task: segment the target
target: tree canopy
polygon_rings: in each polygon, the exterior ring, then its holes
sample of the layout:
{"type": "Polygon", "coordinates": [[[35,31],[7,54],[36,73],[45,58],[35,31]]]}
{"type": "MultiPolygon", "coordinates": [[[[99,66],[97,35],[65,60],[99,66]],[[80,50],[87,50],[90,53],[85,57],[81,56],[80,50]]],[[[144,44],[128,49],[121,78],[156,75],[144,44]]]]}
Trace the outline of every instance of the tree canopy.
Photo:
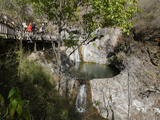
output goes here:
{"type": "Polygon", "coordinates": [[[124,33],[128,33],[129,35],[129,29],[133,27],[133,25],[132,18],[134,14],[141,11],[137,3],[137,0],[100,0],[90,0],[91,5],[92,3],[93,14],[101,18],[101,24],[103,24],[105,26],[118,26],[122,28],[122,32],[124,33]]]}
{"type": "Polygon", "coordinates": [[[67,22],[70,22],[74,20],[78,20],[76,14],[75,16],[75,12],[80,4],[78,1],[79,0],[61,0],[63,1],[57,0],[35,0],[33,1],[31,0],[32,6],[33,4],[34,11],[38,13],[38,14],[43,16],[47,18],[49,20],[60,22],[61,20],[62,26],[67,22]]]}
{"type": "MultiPolygon", "coordinates": [[[[30,2],[33,6],[34,10],[40,15],[44,16],[45,17],[49,20],[54,22],[55,20],[58,24],[58,34],[59,32],[58,41],[58,52],[57,59],[58,63],[57,68],[57,79],[59,82],[59,88],[60,86],[60,79],[61,59],[60,51],[61,37],[61,30],[62,32],[64,26],[71,22],[75,22],[80,21],[80,26],[84,25],[82,26],[84,27],[86,34],[87,32],[89,37],[90,33],[94,31],[98,24],[99,25],[103,25],[104,27],[109,26],[118,26],[122,28],[122,32],[125,33],[129,34],[129,31],[130,27],[133,27],[132,18],[134,14],[135,13],[139,12],[139,8],[137,4],[137,0],[30,0],[30,2]],[[81,8],[80,13],[81,11],[81,16],[80,16],[77,12],[79,8],[81,8]],[[80,19],[78,18],[83,17],[80,19]]],[[[88,37],[87,38],[78,46],[82,45],[82,43],[86,41],[88,37]]]]}
{"type": "Polygon", "coordinates": [[[83,19],[83,24],[88,25],[85,27],[87,27],[91,30],[95,29],[95,25],[100,24],[104,26],[118,26],[122,28],[122,32],[125,33],[129,33],[129,29],[134,26],[133,25],[132,18],[134,14],[141,11],[137,3],[137,0],[30,0],[32,3],[36,11],[37,12],[46,16],[49,20],[60,21],[64,23],[67,22],[75,21],[77,22],[79,20],[77,15],[76,12],[79,7],[86,8],[83,6],[91,6],[91,10],[87,11],[86,9],[86,13],[84,13],[82,17],[83,19]],[[61,10],[60,8],[61,5],[61,10]]]}

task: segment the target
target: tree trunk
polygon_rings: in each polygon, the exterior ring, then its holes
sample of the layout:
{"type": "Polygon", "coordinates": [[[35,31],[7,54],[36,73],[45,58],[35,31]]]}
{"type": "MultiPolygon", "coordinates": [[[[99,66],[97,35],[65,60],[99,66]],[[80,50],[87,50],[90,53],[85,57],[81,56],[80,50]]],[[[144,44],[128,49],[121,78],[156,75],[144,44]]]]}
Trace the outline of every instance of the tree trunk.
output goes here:
{"type": "Polygon", "coordinates": [[[22,62],[22,52],[23,54],[22,45],[22,30],[20,30],[21,34],[20,35],[20,57],[19,70],[19,78],[21,82],[21,76],[22,78],[21,72],[22,68],[21,70],[22,62]]]}
{"type": "Polygon", "coordinates": [[[58,58],[57,65],[58,63],[57,68],[57,74],[58,88],[58,94],[60,90],[60,82],[61,78],[60,80],[61,65],[61,54],[60,56],[61,52],[60,54],[61,39],[61,8],[62,0],[60,0],[60,20],[58,24],[58,33],[59,31],[58,38],[58,58]]]}
{"type": "Polygon", "coordinates": [[[60,39],[61,34],[59,32],[58,40],[59,38],[58,43],[58,59],[57,63],[58,61],[57,74],[57,79],[59,87],[58,86],[58,91],[59,93],[60,85],[60,78],[61,64],[61,59],[60,50],[61,38],[60,39]]]}

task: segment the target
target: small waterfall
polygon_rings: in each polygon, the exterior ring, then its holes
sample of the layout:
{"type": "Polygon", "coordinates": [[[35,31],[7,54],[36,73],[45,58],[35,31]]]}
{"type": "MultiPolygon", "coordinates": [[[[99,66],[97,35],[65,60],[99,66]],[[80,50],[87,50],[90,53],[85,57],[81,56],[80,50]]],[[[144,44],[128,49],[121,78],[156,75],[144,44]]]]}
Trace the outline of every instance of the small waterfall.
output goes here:
{"type": "Polygon", "coordinates": [[[82,113],[86,111],[86,98],[87,100],[86,91],[86,86],[87,85],[83,84],[81,85],[80,85],[77,96],[75,105],[76,107],[77,112],[82,113]]]}
{"type": "Polygon", "coordinates": [[[75,60],[78,62],[80,62],[79,52],[77,48],[75,51],[75,60]]]}

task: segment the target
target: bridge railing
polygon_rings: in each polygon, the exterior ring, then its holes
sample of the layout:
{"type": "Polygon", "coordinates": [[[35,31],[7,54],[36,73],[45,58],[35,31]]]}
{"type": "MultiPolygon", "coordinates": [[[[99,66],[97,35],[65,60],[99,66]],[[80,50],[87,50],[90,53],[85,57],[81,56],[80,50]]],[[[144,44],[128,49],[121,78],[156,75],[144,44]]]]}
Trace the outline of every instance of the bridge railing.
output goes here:
{"type": "MultiPolygon", "coordinates": [[[[23,31],[21,34],[22,35],[22,39],[33,41],[31,40],[48,40],[46,41],[54,40],[55,41],[56,40],[56,36],[52,35],[51,35],[48,33],[44,33],[36,31],[35,33],[27,31],[23,31]]],[[[19,32],[16,34],[20,37],[20,32],[19,32]]]]}
{"type": "MultiPolygon", "coordinates": [[[[37,31],[34,35],[32,32],[24,31],[21,33],[20,31],[16,31],[14,27],[9,26],[9,25],[2,22],[0,22],[0,34],[5,34],[7,36],[6,39],[8,36],[9,35],[17,36],[19,40],[22,34],[22,39],[26,39],[30,40],[30,41],[34,39],[39,40],[50,40],[52,39],[57,40],[57,37],[54,35],[50,35],[46,33],[42,34],[39,32],[37,31]]],[[[99,33],[99,34],[96,35],[100,36],[105,36],[107,33],[107,28],[102,28],[99,33]]],[[[70,29],[70,32],[80,31],[81,37],[84,36],[88,35],[83,31],[79,29],[70,29]]]]}
{"type": "Polygon", "coordinates": [[[17,35],[15,33],[15,29],[12,27],[4,23],[0,22],[0,34],[13,35],[17,35]]]}

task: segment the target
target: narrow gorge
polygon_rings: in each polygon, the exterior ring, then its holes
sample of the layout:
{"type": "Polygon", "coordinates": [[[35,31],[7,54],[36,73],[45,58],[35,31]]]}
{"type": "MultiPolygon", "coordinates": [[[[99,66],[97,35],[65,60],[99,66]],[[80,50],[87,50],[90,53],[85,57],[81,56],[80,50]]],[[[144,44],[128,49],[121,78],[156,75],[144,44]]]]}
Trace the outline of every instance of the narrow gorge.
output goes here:
{"type": "MultiPolygon", "coordinates": [[[[75,82],[79,79],[82,81],[89,81],[91,91],[91,100],[93,105],[98,111],[101,116],[106,119],[122,120],[126,120],[129,116],[130,120],[134,120],[143,119],[150,120],[152,119],[159,120],[160,116],[160,96],[160,85],[158,76],[159,72],[159,68],[157,66],[153,65],[149,57],[149,54],[146,48],[147,45],[144,46],[143,43],[138,43],[133,39],[122,36],[120,29],[107,28],[108,34],[101,38],[100,40],[96,39],[95,41],[87,43],[83,45],[72,54],[68,60],[69,61],[62,64],[62,69],[64,71],[74,64],[75,64],[75,67],[71,67],[74,72],[70,73],[69,70],[67,73],[63,73],[64,75],[61,82],[61,94],[67,90],[67,94],[71,95],[75,89],[77,92],[75,103],[79,112],[84,112],[85,110],[84,105],[87,104],[86,98],[86,94],[85,90],[87,90],[85,84],[75,82]],[[86,69],[86,66],[80,65],[82,61],[86,64],[103,64],[103,66],[112,65],[116,66],[121,72],[107,78],[86,78],[87,71],[93,71],[99,72],[99,70],[96,71],[96,68],[86,69]],[[79,66],[86,70],[86,72],[80,74],[80,70],[79,66]],[[140,45],[139,49],[133,49],[140,45]]],[[[43,56],[44,61],[39,63],[46,67],[51,70],[50,71],[54,72],[53,65],[48,63],[43,56]]],[[[74,49],[67,49],[62,58],[70,53],[74,49]]],[[[157,44],[155,47],[155,51],[160,49],[157,44]]],[[[61,47],[61,51],[65,50],[65,47],[61,47]]],[[[43,52],[39,52],[38,54],[43,55],[43,52]]],[[[31,56],[35,56],[35,52],[31,56]]]]}

